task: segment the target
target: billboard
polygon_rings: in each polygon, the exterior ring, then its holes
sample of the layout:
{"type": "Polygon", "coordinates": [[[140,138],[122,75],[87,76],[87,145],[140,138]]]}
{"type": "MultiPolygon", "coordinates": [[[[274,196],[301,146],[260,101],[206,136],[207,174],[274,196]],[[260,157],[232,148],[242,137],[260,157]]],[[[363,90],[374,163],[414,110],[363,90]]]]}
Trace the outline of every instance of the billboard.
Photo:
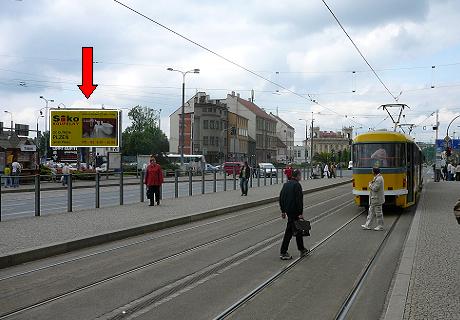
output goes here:
{"type": "Polygon", "coordinates": [[[119,133],[120,119],[118,110],[88,110],[56,109],[50,109],[50,147],[119,147],[119,133]]]}

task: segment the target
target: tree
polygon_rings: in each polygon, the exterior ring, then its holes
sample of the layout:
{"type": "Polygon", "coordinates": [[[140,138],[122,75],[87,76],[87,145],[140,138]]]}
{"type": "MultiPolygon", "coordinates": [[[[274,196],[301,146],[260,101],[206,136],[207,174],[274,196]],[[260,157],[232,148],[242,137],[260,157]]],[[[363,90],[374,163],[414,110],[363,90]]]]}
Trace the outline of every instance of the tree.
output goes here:
{"type": "Polygon", "coordinates": [[[322,152],[323,153],[318,153],[313,156],[313,160],[317,162],[322,163],[324,164],[333,162],[333,157],[332,153],[322,152]]]}
{"type": "Polygon", "coordinates": [[[165,134],[159,129],[156,116],[154,110],[146,107],[136,106],[129,111],[128,116],[132,122],[132,124],[124,130],[122,137],[122,153],[125,155],[152,154],[160,154],[169,150],[169,143],[165,134]]]}

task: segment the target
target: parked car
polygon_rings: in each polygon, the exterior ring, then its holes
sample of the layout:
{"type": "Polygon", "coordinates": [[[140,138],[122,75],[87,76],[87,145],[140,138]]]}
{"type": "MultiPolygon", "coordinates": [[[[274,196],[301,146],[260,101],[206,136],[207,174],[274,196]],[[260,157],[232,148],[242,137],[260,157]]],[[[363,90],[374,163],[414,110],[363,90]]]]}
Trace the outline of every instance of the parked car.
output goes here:
{"type": "Polygon", "coordinates": [[[242,165],[243,167],[243,162],[226,162],[223,164],[224,170],[224,172],[228,175],[233,175],[234,170],[235,172],[236,173],[234,174],[239,175],[242,165]]]}
{"type": "Polygon", "coordinates": [[[206,163],[205,166],[205,170],[203,170],[207,173],[210,173],[217,172],[219,169],[216,167],[210,164],[206,163]]]}
{"type": "Polygon", "coordinates": [[[277,171],[275,166],[271,163],[259,163],[259,167],[258,174],[260,177],[276,177],[277,175],[277,171]]]}
{"type": "Polygon", "coordinates": [[[103,163],[100,167],[96,167],[96,172],[107,172],[107,163],[103,163]]]}

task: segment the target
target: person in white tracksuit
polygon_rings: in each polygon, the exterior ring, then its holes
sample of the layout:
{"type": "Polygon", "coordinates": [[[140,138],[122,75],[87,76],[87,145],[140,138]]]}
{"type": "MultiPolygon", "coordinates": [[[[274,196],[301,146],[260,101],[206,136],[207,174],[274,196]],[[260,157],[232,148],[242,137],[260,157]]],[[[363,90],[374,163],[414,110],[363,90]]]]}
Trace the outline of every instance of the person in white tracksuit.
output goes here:
{"type": "Polygon", "coordinates": [[[365,230],[369,230],[372,228],[370,226],[374,217],[375,217],[377,222],[377,226],[372,230],[379,231],[384,230],[383,226],[384,224],[383,219],[383,215],[382,206],[385,201],[384,190],[384,180],[380,173],[380,168],[374,167],[373,169],[374,179],[369,183],[368,187],[370,191],[369,202],[369,207],[367,219],[365,224],[360,226],[365,230]]]}

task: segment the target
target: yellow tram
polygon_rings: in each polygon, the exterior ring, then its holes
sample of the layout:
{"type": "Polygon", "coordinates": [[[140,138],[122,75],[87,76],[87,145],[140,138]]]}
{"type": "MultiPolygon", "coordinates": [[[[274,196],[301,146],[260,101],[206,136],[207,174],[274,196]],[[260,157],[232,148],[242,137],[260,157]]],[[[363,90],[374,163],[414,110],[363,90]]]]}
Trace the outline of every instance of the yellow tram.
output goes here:
{"type": "Polygon", "coordinates": [[[410,136],[396,132],[384,131],[373,131],[356,136],[352,145],[353,177],[353,191],[355,202],[358,206],[369,206],[369,195],[368,184],[373,178],[372,167],[380,167],[384,181],[385,204],[405,208],[410,206],[416,203],[417,197],[420,193],[423,185],[422,170],[422,154],[420,149],[410,136]]]}

